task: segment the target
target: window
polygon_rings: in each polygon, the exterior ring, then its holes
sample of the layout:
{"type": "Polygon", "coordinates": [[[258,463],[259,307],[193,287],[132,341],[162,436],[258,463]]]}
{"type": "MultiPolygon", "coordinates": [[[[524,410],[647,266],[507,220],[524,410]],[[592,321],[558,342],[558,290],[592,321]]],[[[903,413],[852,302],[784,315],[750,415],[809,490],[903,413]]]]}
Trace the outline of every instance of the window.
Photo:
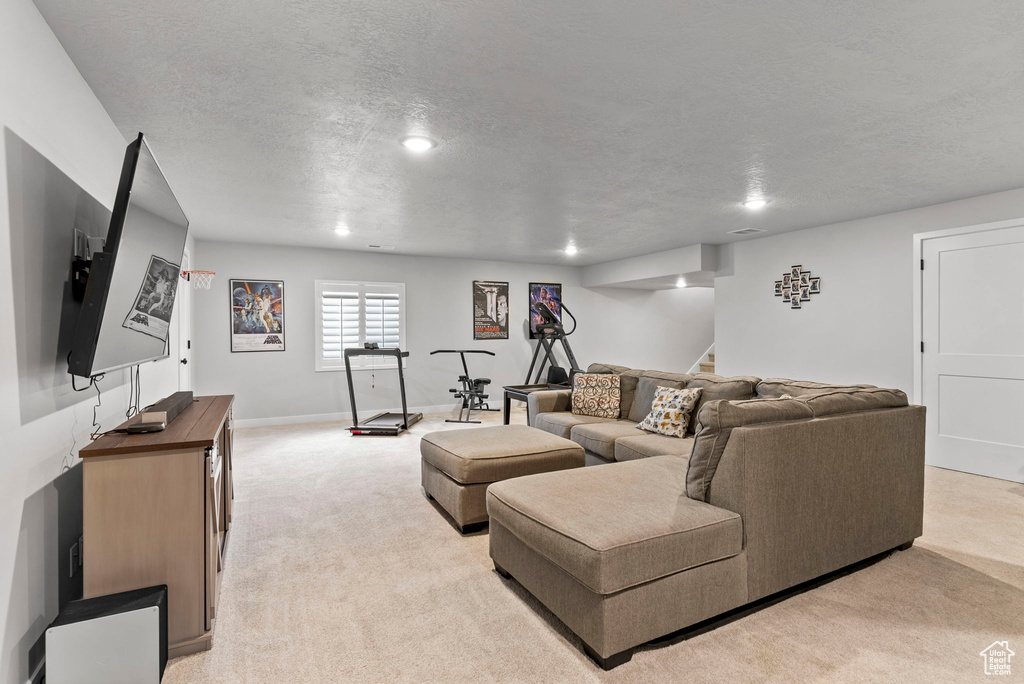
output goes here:
{"type": "MultiPolygon", "coordinates": [[[[345,366],[343,351],[349,348],[362,348],[365,342],[375,342],[383,348],[405,347],[405,327],[404,323],[405,287],[404,283],[366,283],[317,280],[315,284],[316,306],[321,314],[317,317],[316,336],[317,344],[316,371],[343,370],[345,366]]],[[[395,367],[395,359],[386,357],[366,356],[351,359],[352,369],[395,367]]]]}

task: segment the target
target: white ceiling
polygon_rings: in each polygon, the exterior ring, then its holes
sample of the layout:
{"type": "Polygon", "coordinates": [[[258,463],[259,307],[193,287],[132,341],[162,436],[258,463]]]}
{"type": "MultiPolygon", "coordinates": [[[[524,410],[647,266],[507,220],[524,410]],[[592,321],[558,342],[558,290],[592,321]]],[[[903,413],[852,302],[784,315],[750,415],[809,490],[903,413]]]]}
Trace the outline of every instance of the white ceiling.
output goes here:
{"type": "Polygon", "coordinates": [[[287,0],[110,0],[35,0],[41,12],[127,139],[144,130],[199,237],[255,242],[366,249],[368,244],[394,244],[396,253],[588,264],[698,243],[731,242],[728,231],[751,226],[781,232],[1024,186],[1024,3],[1018,1],[906,0],[885,3],[766,0],[760,2],[572,0],[357,0],[350,2],[287,0]],[[437,150],[416,157],[396,142],[408,133],[424,133],[440,141],[437,150]],[[737,206],[747,193],[764,193],[772,204],[756,216],[737,206]],[[581,251],[571,259],[559,251],[572,240],[581,251]],[[345,239],[332,233],[340,220],[353,230],[345,239]]]}

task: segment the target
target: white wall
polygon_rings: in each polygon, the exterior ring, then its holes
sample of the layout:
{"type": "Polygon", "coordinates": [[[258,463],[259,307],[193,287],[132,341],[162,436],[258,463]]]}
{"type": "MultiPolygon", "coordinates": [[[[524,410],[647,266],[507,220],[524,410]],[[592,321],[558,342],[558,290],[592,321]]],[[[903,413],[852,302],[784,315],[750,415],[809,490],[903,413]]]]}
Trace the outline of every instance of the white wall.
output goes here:
{"type": "Polygon", "coordinates": [[[1024,217],[1024,190],[1014,190],[948,203],[736,243],[719,255],[724,264],[716,280],[716,371],[723,374],[749,374],[762,377],[784,377],[829,382],[856,382],[898,388],[911,394],[913,349],[912,290],[914,271],[912,236],[918,233],[1024,217]],[[773,294],[773,284],[794,263],[822,278],[822,291],[798,310],[792,310],[773,294]]]}
{"type": "MultiPolygon", "coordinates": [[[[126,142],[30,1],[10,0],[0,3],[0,207],[0,347],[6,351],[0,358],[0,519],[0,682],[25,682],[40,661],[40,636],[58,610],[58,585],[65,594],[67,581],[59,578],[61,568],[66,568],[67,537],[77,538],[81,523],[80,468],[75,467],[77,448],[88,442],[95,392],[74,394],[59,369],[60,350],[55,332],[61,327],[59,295],[67,275],[70,242],[46,243],[41,232],[64,230],[70,235],[76,217],[74,202],[63,215],[55,207],[30,205],[51,190],[37,185],[48,178],[21,178],[25,151],[33,160],[34,168],[70,187],[81,186],[81,199],[109,209],[115,193],[126,142]],[[9,187],[19,188],[16,197],[9,196],[9,187]],[[16,284],[13,258],[19,259],[16,284]],[[8,177],[9,167],[19,176],[8,177]],[[54,227],[52,220],[67,222],[54,227]]],[[[123,419],[127,398],[123,371],[102,381],[103,404],[98,413],[103,428],[112,428],[123,419]]],[[[171,360],[143,368],[143,402],[151,402],[177,388],[177,367],[171,360]]]]}
{"type": "MultiPolygon", "coordinates": [[[[193,267],[218,272],[211,291],[197,291],[194,300],[195,380],[197,393],[236,393],[236,417],[241,421],[260,419],[266,422],[336,418],[350,411],[344,372],[314,372],[314,279],[325,279],[407,283],[407,349],[411,352],[406,377],[409,404],[421,410],[454,407],[449,391],[461,373],[458,356],[428,356],[433,349],[472,348],[494,351],[497,357],[470,356],[470,374],[492,378],[493,406],[501,406],[501,385],[523,383],[533,351],[525,330],[528,282],[562,282],[564,300],[579,320],[579,329],[569,340],[581,366],[597,361],[664,370],[686,371],[712,343],[714,292],[709,289],[646,291],[581,288],[579,268],[408,256],[197,241],[193,267]],[[286,352],[231,353],[229,342],[229,285],[230,278],[277,279],[285,281],[286,352]],[[494,280],[510,282],[510,340],[472,341],[472,280],[494,280]]],[[[370,411],[400,406],[394,371],[376,373],[376,389],[370,388],[370,372],[355,372],[360,415],[369,417],[370,411]]]]}

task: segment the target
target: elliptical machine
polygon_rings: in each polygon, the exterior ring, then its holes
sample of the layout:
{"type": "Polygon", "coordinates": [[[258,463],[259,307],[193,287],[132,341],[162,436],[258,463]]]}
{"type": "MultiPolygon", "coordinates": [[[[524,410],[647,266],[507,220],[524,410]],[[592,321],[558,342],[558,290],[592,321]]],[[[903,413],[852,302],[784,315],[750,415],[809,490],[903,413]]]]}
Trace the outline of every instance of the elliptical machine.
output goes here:
{"type": "Polygon", "coordinates": [[[493,352],[482,350],[434,350],[429,355],[440,354],[452,354],[456,353],[460,355],[464,373],[458,378],[462,385],[462,388],[453,388],[449,390],[457,399],[462,399],[458,419],[448,419],[444,422],[459,423],[482,423],[478,420],[471,420],[473,410],[492,410],[485,400],[489,398],[485,390],[492,380],[488,378],[471,378],[469,372],[465,355],[474,353],[495,356],[493,352]]]}
{"type": "Polygon", "coordinates": [[[568,383],[570,374],[556,364],[553,347],[553,341],[560,341],[570,366],[571,371],[578,372],[582,370],[579,366],[567,339],[576,330],[577,322],[570,310],[562,302],[561,309],[573,319],[573,328],[569,332],[565,331],[561,323],[547,305],[542,302],[537,302],[532,305],[533,310],[544,320],[536,325],[536,331],[540,334],[525,381],[529,385],[541,350],[545,351],[532,384],[540,384],[545,366],[550,363],[551,367],[549,373],[548,382],[558,384],[568,383]]]}

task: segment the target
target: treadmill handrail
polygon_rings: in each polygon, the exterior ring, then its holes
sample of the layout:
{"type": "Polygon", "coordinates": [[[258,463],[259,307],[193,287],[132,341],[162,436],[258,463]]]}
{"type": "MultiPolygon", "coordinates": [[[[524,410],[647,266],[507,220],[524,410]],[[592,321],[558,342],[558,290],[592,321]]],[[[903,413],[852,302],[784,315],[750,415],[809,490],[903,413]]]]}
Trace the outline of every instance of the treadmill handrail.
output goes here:
{"type": "Polygon", "coordinates": [[[405,358],[409,356],[410,352],[401,350],[397,348],[382,348],[376,349],[350,348],[344,350],[344,357],[347,359],[354,356],[392,356],[396,358],[405,358]]]}

